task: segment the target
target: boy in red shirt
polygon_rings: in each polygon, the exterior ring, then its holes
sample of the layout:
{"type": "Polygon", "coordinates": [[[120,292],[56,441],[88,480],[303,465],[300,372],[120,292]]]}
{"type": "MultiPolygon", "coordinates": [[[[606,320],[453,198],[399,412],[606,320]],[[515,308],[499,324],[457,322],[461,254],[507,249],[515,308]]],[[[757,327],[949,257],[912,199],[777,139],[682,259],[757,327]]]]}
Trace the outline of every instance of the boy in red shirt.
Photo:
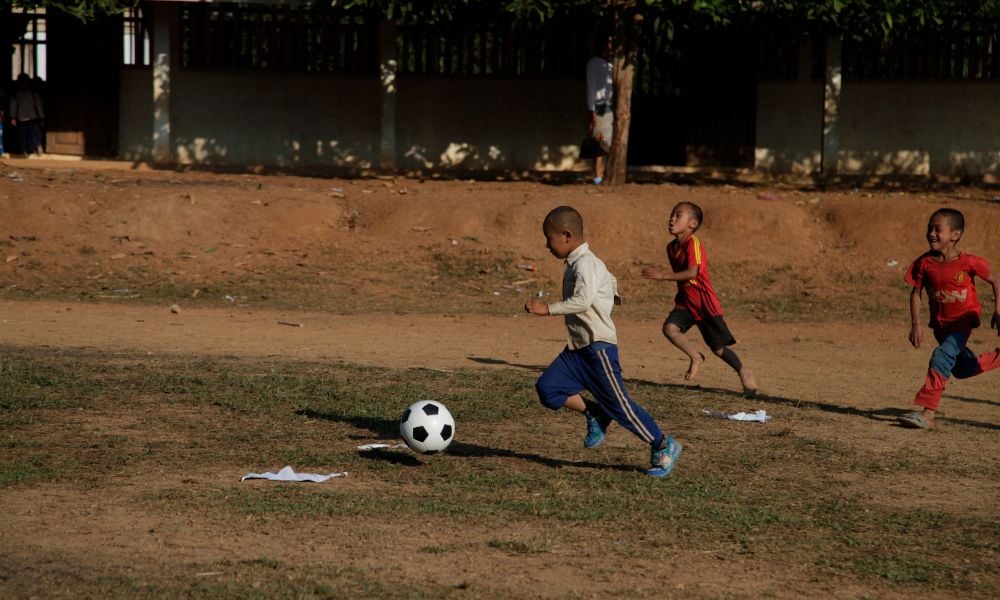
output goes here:
{"type": "Polygon", "coordinates": [[[924,385],[915,396],[915,411],[899,417],[900,424],[907,427],[929,429],[933,427],[935,415],[948,377],[967,378],[1000,366],[1000,347],[977,357],[966,345],[972,330],[980,325],[981,306],[976,295],[975,276],[991,284],[997,305],[990,324],[1000,332],[1000,285],[992,276],[988,262],[981,257],[960,252],[957,245],[964,232],[964,217],[959,210],[944,208],[933,212],[928,223],[926,236],[930,249],[911,264],[903,279],[913,287],[910,297],[911,327],[908,340],[916,349],[922,345],[924,335],[920,324],[921,290],[927,290],[930,313],[929,325],[939,345],[932,354],[924,385]]]}
{"type": "Polygon", "coordinates": [[[669,233],[676,238],[667,245],[666,252],[673,272],[651,267],[643,269],[642,275],[648,279],[668,281],[676,281],[678,289],[675,299],[675,306],[664,321],[663,332],[668,340],[689,357],[690,364],[684,378],[691,381],[706,358],[686,341],[684,334],[691,326],[696,325],[709,349],[731,367],[739,375],[744,393],[749,396],[756,394],[756,382],[752,372],[728,346],[736,343],[723,317],[722,307],[709,279],[707,255],[703,244],[694,234],[702,223],[703,213],[700,207],[690,202],[680,202],[672,210],[668,224],[669,233]]]}

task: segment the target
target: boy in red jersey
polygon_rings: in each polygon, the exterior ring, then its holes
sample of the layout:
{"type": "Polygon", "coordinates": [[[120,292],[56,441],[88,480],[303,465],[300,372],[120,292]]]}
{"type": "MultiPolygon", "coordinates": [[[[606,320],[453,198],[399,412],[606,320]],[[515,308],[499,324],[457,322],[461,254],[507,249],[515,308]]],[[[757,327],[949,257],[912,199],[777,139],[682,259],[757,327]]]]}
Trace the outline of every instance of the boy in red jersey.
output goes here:
{"type": "Polygon", "coordinates": [[[997,306],[991,320],[991,326],[1000,331],[1000,286],[990,271],[990,266],[984,258],[958,251],[957,245],[964,232],[964,217],[959,210],[944,208],[933,212],[928,223],[926,236],[930,249],[911,264],[903,279],[913,287],[910,297],[911,327],[908,341],[918,349],[924,340],[920,323],[921,291],[927,290],[930,313],[929,325],[939,345],[932,354],[925,381],[914,400],[915,411],[898,418],[900,424],[907,427],[929,429],[934,426],[935,415],[948,377],[967,378],[1000,366],[1000,347],[977,357],[966,345],[972,330],[980,325],[981,306],[976,295],[975,276],[991,284],[997,306]]]}
{"type": "Polygon", "coordinates": [[[756,393],[756,382],[752,372],[729,347],[736,343],[723,317],[722,307],[712,286],[708,271],[708,261],[704,246],[694,234],[702,223],[703,213],[700,207],[690,202],[680,202],[672,210],[668,224],[669,233],[676,238],[665,248],[673,272],[651,267],[643,269],[642,276],[653,280],[676,281],[678,289],[674,308],[667,317],[663,326],[663,332],[667,339],[690,358],[690,363],[684,379],[693,380],[706,357],[687,342],[684,334],[691,326],[696,325],[709,349],[731,367],[739,376],[745,394],[751,396],[756,393]]]}

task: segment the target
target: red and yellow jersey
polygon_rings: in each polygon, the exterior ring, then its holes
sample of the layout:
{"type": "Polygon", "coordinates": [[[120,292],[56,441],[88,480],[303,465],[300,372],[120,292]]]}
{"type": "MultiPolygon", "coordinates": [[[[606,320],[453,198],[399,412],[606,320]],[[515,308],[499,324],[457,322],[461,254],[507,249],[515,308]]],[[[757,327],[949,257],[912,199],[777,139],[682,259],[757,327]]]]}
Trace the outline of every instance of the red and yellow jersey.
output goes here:
{"type": "Polygon", "coordinates": [[[699,270],[696,278],[685,281],[677,281],[678,289],[675,299],[676,307],[686,309],[696,321],[712,316],[719,316],[723,314],[721,305],[713,288],[709,275],[707,254],[703,245],[697,237],[693,235],[681,244],[676,239],[667,245],[667,255],[671,266],[674,272],[680,272],[697,265],[699,270]]]}
{"type": "Polygon", "coordinates": [[[978,256],[962,253],[954,260],[943,262],[933,252],[927,252],[912,263],[906,272],[904,280],[913,287],[925,290],[929,298],[930,318],[929,326],[937,331],[946,332],[970,330],[980,325],[981,306],[976,295],[975,277],[990,278],[990,266],[986,260],[978,256]]]}

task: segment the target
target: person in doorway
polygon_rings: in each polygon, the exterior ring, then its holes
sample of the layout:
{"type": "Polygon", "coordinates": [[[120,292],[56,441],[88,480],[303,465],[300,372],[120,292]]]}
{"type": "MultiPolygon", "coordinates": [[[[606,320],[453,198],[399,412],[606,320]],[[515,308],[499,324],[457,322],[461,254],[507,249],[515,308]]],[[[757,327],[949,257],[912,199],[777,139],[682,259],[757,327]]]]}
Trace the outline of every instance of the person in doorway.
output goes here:
{"type": "Polygon", "coordinates": [[[31,79],[25,72],[17,76],[17,86],[9,101],[9,116],[11,125],[15,127],[21,151],[25,157],[30,158],[42,155],[42,148],[41,143],[45,117],[41,98],[37,92],[32,88],[31,79]]]}

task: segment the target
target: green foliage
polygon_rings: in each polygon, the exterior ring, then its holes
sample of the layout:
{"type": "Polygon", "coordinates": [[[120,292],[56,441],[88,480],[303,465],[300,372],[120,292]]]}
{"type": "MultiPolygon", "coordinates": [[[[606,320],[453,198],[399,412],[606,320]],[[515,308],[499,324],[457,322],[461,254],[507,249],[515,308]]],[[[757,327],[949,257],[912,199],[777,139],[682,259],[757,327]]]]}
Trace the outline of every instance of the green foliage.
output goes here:
{"type": "Polygon", "coordinates": [[[746,4],[713,0],[717,4],[739,4],[738,16],[755,21],[784,22],[807,28],[822,28],[836,30],[857,38],[884,36],[899,32],[932,29],[951,21],[987,20],[996,21],[1000,16],[1000,0],[798,0],[794,2],[787,0],[757,0],[746,4]]]}
{"type": "MultiPolygon", "coordinates": [[[[666,18],[692,25],[713,26],[746,23],[783,23],[805,29],[816,28],[831,29],[859,37],[885,35],[895,32],[935,28],[951,21],[1000,21],[1000,0],[504,0],[499,2],[488,0],[333,0],[330,6],[375,14],[387,19],[416,20],[427,23],[456,20],[469,11],[511,16],[521,23],[541,22],[570,14],[581,15],[589,14],[595,18],[603,18],[614,12],[639,11],[651,18],[666,18]]],[[[87,0],[69,1],[47,0],[22,0],[15,4],[24,7],[40,7],[69,14],[84,20],[120,13],[138,4],[138,0],[87,0]]],[[[0,10],[7,10],[16,3],[12,0],[0,0],[0,10]]]]}
{"type": "Polygon", "coordinates": [[[138,0],[126,0],[122,1],[106,0],[81,0],[73,1],[39,0],[0,0],[0,11],[4,12],[8,10],[14,5],[24,8],[44,8],[49,11],[66,13],[82,20],[91,20],[104,16],[119,14],[138,5],[138,0]]]}
{"type": "Polygon", "coordinates": [[[596,18],[608,17],[610,13],[637,11],[651,18],[667,18],[687,25],[708,27],[741,24],[782,23],[803,29],[829,29],[858,37],[886,36],[890,33],[934,28],[951,21],[995,21],[1000,19],[1000,0],[609,0],[507,0],[503,2],[491,2],[484,0],[345,0],[342,5],[346,8],[377,12],[389,19],[412,18],[430,21],[451,20],[466,10],[512,15],[522,22],[539,22],[569,14],[581,15],[589,13],[596,18]]]}

